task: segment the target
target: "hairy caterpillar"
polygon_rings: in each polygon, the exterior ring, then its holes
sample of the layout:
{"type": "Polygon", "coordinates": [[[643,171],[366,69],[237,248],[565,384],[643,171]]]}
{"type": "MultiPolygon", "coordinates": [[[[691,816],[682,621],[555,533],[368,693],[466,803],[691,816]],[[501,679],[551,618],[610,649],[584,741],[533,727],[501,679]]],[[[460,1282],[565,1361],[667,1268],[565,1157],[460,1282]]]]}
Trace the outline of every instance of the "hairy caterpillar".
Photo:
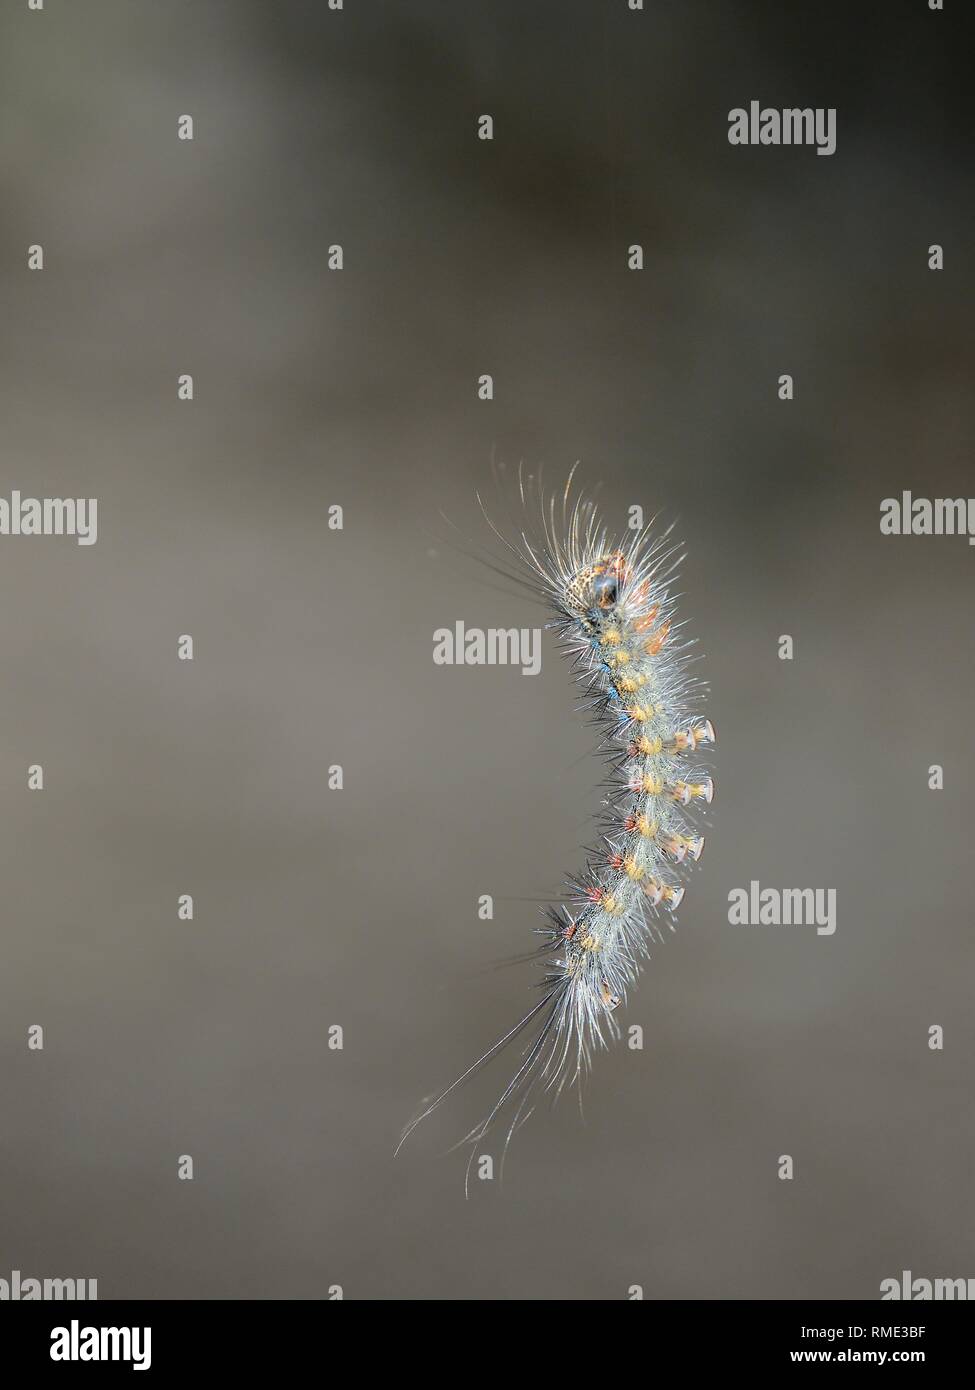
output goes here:
{"type": "MultiPolygon", "coordinates": [[[[490,567],[540,596],[554,615],[549,622],[585,689],[584,702],[603,735],[601,744],[610,764],[609,786],[600,817],[600,844],[558,905],[547,908],[542,947],[518,959],[537,963],[546,971],[538,986],[543,996],[520,1021],[447,1088],[430,1100],[406,1128],[396,1149],[452,1091],[516,1039],[528,1037],[519,1067],[486,1117],[459,1142],[477,1144],[507,1106],[512,1111],[504,1147],[544,1090],[558,1092],[589,1070],[593,1051],[620,1034],[614,1015],[640,971],[654,933],[662,937],[661,921],[673,929],[673,913],[684,897],[683,874],[701,855],[705,839],[698,833],[697,812],[713,800],[713,781],[694,755],[715,740],[712,724],[694,708],[706,688],[688,673],[691,642],[682,637],[669,587],[682,557],[666,533],[653,539],[648,525],[622,544],[612,539],[599,520],[594,502],[581,495],[569,506],[574,468],[560,498],[537,493],[538,521],[534,532],[523,523],[516,540],[508,540],[484,511],[490,527],[507,551],[513,565],[490,567]]],[[[529,510],[525,479],[520,470],[518,484],[523,516],[529,510]]]]}

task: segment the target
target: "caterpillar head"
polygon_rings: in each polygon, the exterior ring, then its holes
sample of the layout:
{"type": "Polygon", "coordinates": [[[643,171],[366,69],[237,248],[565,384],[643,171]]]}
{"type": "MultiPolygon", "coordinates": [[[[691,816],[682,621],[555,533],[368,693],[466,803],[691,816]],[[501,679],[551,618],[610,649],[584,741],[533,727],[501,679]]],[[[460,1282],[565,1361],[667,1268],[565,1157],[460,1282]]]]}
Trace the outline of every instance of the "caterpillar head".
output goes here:
{"type": "Polygon", "coordinates": [[[579,621],[588,632],[595,632],[614,620],[621,603],[623,587],[628,576],[628,568],[624,555],[619,552],[613,552],[583,566],[572,575],[566,584],[564,596],[565,606],[570,615],[579,621]]]}

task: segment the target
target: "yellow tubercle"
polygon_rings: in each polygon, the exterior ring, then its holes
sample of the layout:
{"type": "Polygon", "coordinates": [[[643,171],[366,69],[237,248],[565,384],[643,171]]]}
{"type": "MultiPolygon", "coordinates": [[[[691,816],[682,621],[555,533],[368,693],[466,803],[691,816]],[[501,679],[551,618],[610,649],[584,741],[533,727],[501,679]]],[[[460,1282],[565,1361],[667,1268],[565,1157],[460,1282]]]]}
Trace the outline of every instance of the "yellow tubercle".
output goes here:
{"type": "Polygon", "coordinates": [[[618,679],[617,685],[620,690],[627,693],[633,693],[644,685],[648,678],[644,673],[639,673],[624,676],[618,679]]]}

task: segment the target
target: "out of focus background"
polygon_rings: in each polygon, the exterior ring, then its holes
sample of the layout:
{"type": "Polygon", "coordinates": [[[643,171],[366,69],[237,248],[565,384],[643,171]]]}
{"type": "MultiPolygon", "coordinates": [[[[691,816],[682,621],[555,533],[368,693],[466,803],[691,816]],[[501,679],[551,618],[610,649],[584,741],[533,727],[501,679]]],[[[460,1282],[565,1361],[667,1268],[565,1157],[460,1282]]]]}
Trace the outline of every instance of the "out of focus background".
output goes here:
{"type": "Polygon", "coordinates": [[[195,0],[4,0],[0,22],[0,495],[98,497],[99,541],[0,536],[0,882],[0,1276],[97,1278],[99,1297],[395,1298],[666,1298],[874,1298],[885,1276],[973,1277],[972,599],[975,553],[962,537],[881,537],[879,503],[887,496],[973,494],[970,114],[961,5],[647,1],[641,12],[621,0],[344,0],[195,0]],[[461,1071],[531,1004],[532,969],[485,967],[532,944],[540,902],[582,863],[603,772],[552,644],[535,679],[508,667],[435,667],[431,635],[438,626],[538,626],[545,617],[449,540],[483,536],[473,491],[520,461],[558,482],[573,464],[619,528],[634,504],[674,522],[688,546],[681,607],[699,641],[719,743],[709,844],[679,917],[620,1021],[643,1026],[645,1046],[601,1055],[583,1098],[541,1107],[511,1146],[503,1176],[463,1187],[464,1153],[448,1151],[507,1080],[505,1060],[425,1123],[394,1162],[393,1145],[420,1098],[461,1071]],[[728,145],[728,110],[761,104],[837,108],[837,153],[728,145]],[[837,890],[837,929],[729,926],[728,892],[750,884],[837,890]],[[44,791],[27,790],[29,765],[44,766],[44,791]],[[180,635],[193,635],[194,661],[176,659],[180,635]],[[481,114],[494,116],[494,141],[476,138],[481,114]],[[495,399],[476,398],[480,374],[493,375],[495,399]]]}

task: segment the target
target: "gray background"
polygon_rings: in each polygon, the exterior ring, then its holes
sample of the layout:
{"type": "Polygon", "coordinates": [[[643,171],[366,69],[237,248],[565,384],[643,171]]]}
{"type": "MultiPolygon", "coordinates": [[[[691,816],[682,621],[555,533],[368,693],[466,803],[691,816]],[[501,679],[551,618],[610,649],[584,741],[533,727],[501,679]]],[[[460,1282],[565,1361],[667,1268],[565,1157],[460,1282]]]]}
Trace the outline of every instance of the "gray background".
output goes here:
{"type": "Polygon", "coordinates": [[[929,497],[972,493],[971,194],[961,6],[696,3],[421,3],[177,0],[49,0],[42,15],[3,0],[0,63],[2,488],[100,498],[100,540],[88,550],[63,539],[0,538],[2,874],[0,1274],[96,1277],[101,1297],[323,1297],[336,1282],[350,1298],[620,1298],[638,1282],[648,1297],[875,1297],[886,1275],[972,1276],[972,550],[962,539],[881,538],[879,500],[906,487],[929,497]],[[443,623],[536,625],[542,616],[444,544],[438,508],[471,532],[492,457],[564,474],[576,458],[617,526],[632,502],[676,520],[689,548],[682,607],[702,645],[720,746],[710,843],[680,916],[622,1020],[644,1025],[646,1048],[601,1056],[584,1101],[540,1109],[512,1146],[503,1180],[463,1188],[463,1155],[445,1152],[503,1084],[505,1063],[421,1128],[395,1163],[392,1145],[420,1096],[460,1072],[530,1001],[531,970],[482,968],[530,944],[536,903],[581,863],[600,773],[565,670],[549,645],[541,672],[432,666],[431,632],[443,623]],[[838,153],[730,147],[726,113],[749,102],[838,107],[838,153]],[[729,927],[726,894],[750,881],[837,889],[839,929],[729,927]],[[493,145],[473,138],[482,111],[496,116],[493,145]],[[495,922],[476,920],[479,893],[497,895],[495,922]],[[180,372],[195,374],[196,401],[176,402],[180,372]],[[474,382],[493,372],[497,400],[477,402],[474,382]],[[645,245],[645,272],[624,268],[630,242],[645,245]],[[26,271],[26,246],[44,244],[45,271],[26,271]],[[324,528],[329,503],[345,506],[345,532],[324,528]],[[45,765],[45,791],[25,790],[30,762],[45,765]],[[779,373],[795,374],[796,401],[777,400],[779,373]],[[328,243],[345,246],[343,273],[326,271],[328,243]],[[196,896],[195,922],[175,919],[182,892],[196,896]],[[946,270],[927,270],[929,243],[945,244],[946,270]],[[197,642],[192,665],[175,660],[182,632],[197,642]],[[945,791],[926,790],[932,762],[945,764],[945,791]],[[775,656],[782,632],[797,640],[792,665],[775,656]],[[180,114],[195,116],[195,141],[175,139],[180,114]],[[776,1178],[781,1153],[795,1156],[796,1180],[776,1178]],[[326,789],[332,762],[345,766],[345,790],[326,789]],[[195,1181],[176,1180],[182,1153],[195,1157],[195,1181]],[[931,1024],[945,1027],[944,1053],[926,1047],[931,1024]],[[33,1023],[47,1032],[43,1053],[26,1050],[33,1023]],[[345,1027],[344,1052],[326,1046],[331,1023],[345,1027]]]}

